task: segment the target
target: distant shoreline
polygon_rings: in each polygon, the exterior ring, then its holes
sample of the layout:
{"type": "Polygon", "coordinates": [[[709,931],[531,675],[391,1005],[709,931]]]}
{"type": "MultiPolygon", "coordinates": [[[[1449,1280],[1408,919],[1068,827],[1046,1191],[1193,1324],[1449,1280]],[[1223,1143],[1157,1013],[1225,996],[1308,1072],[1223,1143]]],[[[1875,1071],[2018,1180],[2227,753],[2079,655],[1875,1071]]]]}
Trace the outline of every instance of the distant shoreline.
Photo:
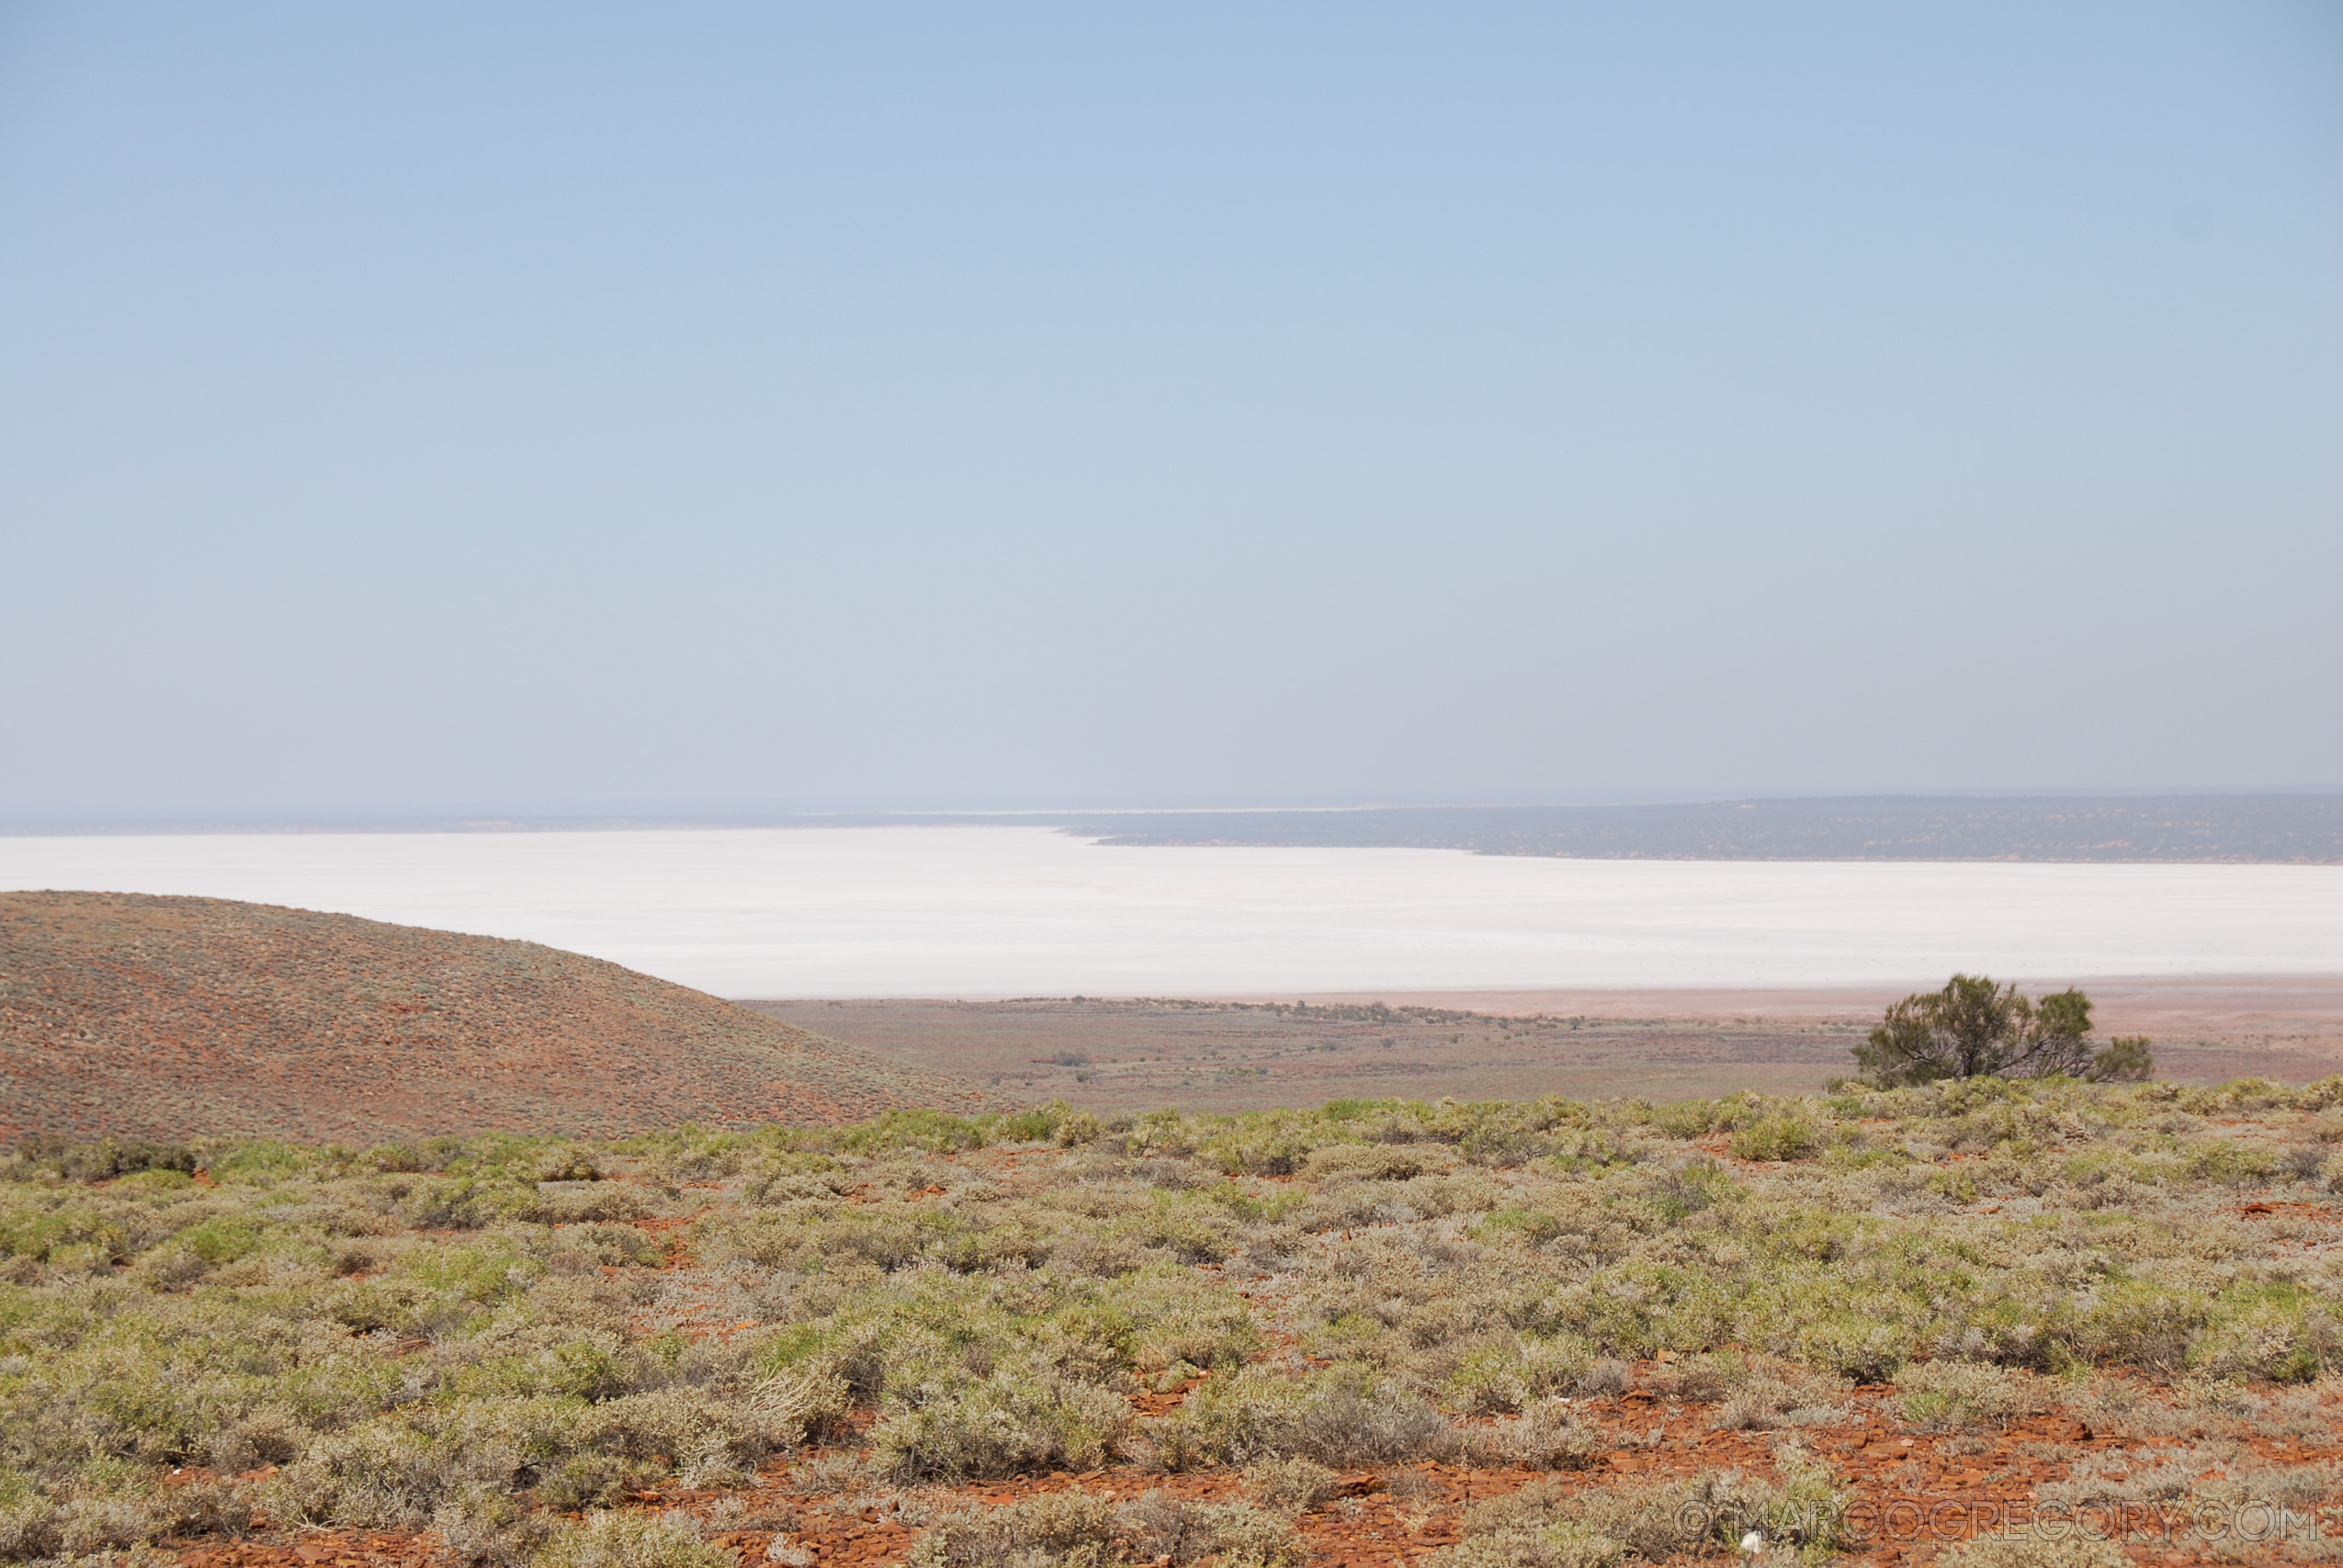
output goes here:
{"type": "MultiPolygon", "coordinates": [[[[2211,1041],[2266,1040],[2277,1035],[2329,1039],[2343,1052],[2343,974],[2307,973],[2296,975],[2217,974],[2150,976],[2002,976],[2031,992],[2077,986],[2093,998],[2101,1033],[2144,1032],[2211,1041]]],[[[1353,1006],[1379,1001],[1393,1007],[1441,1007],[1501,1016],[1573,1016],[1705,1022],[1749,1021],[1774,1023],[1875,1021],[1882,1008],[1904,994],[1907,987],[1876,984],[1835,986],[1524,988],[1520,989],[1398,990],[1377,994],[1331,992],[1280,998],[1236,997],[1196,999],[1231,1002],[1304,1001],[1313,1005],[1353,1006]]]]}
{"type": "Polygon", "coordinates": [[[1112,847],[1389,848],[1443,849],[1485,855],[1601,860],[2204,864],[2343,864],[2343,793],[2211,795],[1971,796],[1894,795],[1750,798],[1658,804],[1556,806],[1381,806],[1256,808],[666,815],[575,815],[0,822],[0,836],[52,838],[381,834],[518,834],[881,827],[1011,826],[1051,829],[1112,847]]]}

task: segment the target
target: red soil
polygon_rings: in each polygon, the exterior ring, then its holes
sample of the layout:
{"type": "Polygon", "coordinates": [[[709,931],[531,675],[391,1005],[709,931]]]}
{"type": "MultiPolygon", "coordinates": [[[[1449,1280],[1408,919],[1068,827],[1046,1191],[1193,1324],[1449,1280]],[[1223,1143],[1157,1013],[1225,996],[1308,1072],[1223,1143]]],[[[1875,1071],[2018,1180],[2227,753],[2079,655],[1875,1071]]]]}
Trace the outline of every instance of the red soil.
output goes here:
{"type": "Polygon", "coordinates": [[[898,1068],[853,1047],[721,1000],[595,959],[533,944],[226,900],[47,891],[0,894],[0,1143],[37,1134],[176,1140],[203,1134],[370,1143],[396,1137],[502,1131],[611,1135],[682,1124],[836,1123],[904,1106],[979,1109],[984,1093],[956,1078],[898,1068]]]}
{"type": "MultiPolygon", "coordinates": [[[[1853,1389],[1845,1420],[1804,1428],[1797,1438],[1829,1465],[1851,1506],[1848,1568],[1893,1568],[1929,1563],[1954,1543],[2047,1519],[2057,1531],[2129,1534],[2124,1554],[2141,1568],[2186,1568],[2257,1559],[2190,1531],[2188,1514],[2035,1511],[2042,1488],[2067,1478],[2087,1457],[2114,1450],[2153,1465],[2187,1439],[2097,1432],[2067,1409],[2045,1408],[2002,1426],[1951,1433],[1908,1423],[1896,1389],[1883,1383],[1853,1389]]],[[[1466,1509],[1543,1479],[1567,1491],[1625,1480],[1665,1480],[1725,1470],[1760,1478],[1774,1473],[1773,1442],[1786,1434],[1719,1429],[1715,1401],[1681,1396],[1672,1354],[1636,1364],[1624,1393],[1574,1401],[1573,1416],[1599,1437],[1594,1461],[1583,1470],[1545,1472],[1423,1461],[1344,1473],[1336,1497],[1296,1518],[1308,1568],[1412,1568],[1462,1538],[1466,1509]]],[[[922,1532],[884,1504],[839,1493],[809,1496],[792,1483],[805,1461],[866,1449],[871,1413],[858,1413],[837,1448],[804,1453],[764,1474],[744,1494],[664,1487],[628,1495],[628,1506],[705,1515],[733,1498],[764,1521],[711,1537],[745,1568],[772,1568],[773,1517],[787,1519],[785,1546],[808,1551],[817,1568],[895,1568],[907,1561],[922,1532]]],[[[282,1535],[262,1522],[265,1539],[230,1543],[179,1543],[179,1568],[460,1568],[457,1557],[431,1532],[316,1530],[282,1535]]],[[[1132,1500],[1152,1491],[1190,1501],[1231,1502],[1247,1497],[1245,1475],[1228,1468],[1167,1475],[1121,1464],[1076,1475],[1061,1472],[972,1482],[946,1489],[958,1506],[1002,1506],[1042,1493],[1075,1489],[1111,1499],[1132,1500]]],[[[2270,1432],[2247,1436],[2240,1445],[2267,1465],[2297,1468],[2332,1462],[2335,1444],[2270,1432]]],[[[1174,1390],[1132,1395],[1135,1415],[1172,1414],[1211,1373],[1174,1390]]],[[[1021,1155],[982,1149],[945,1159],[1013,1179],[1021,1155]]],[[[687,1282],[701,1268],[686,1251],[668,1247],[668,1280],[687,1282]]],[[[689,1337],[723,1337],[743,1325],[686,1320],[676,1326],[689,1337]]],[[[2343,1528],[2343,1504],[2315,1510],[2322,1540],[2343,1528]]],[[[630,1222],[667,1240],[693,1216],[630,1222]]],[[[1734,1556],[1715,1551],[1675,1561],[1725,1566],[1734,1556]]],[[[2311,1205],[2247,1203],[2247,1213],[2311,1205]]],[[[2058,1384],[2046,1379],[2040,1391],[2055,1399],[2058,1384]]]]}

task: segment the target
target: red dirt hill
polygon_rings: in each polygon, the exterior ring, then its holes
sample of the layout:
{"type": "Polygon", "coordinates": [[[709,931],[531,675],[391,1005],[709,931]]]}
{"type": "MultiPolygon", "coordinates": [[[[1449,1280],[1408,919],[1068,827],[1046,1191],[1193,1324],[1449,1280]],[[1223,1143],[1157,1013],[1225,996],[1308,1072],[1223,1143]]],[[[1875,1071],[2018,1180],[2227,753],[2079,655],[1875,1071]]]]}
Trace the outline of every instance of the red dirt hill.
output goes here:
{"type": "Polygon", "coordinates": [[[854,1047],[613,964],[540,945],[227,900],[74,892],[0,893],[0,1144],[34,1134],[178,1139],[207,1135],[267,1135],[365,1144],[401,1137],[498,1130],[610,1135],[694,1122],[711,1126],[849,1121],[897,1107],[979,1108],[983,1093],[958,1079],[898,1069],[854,1047]]]}

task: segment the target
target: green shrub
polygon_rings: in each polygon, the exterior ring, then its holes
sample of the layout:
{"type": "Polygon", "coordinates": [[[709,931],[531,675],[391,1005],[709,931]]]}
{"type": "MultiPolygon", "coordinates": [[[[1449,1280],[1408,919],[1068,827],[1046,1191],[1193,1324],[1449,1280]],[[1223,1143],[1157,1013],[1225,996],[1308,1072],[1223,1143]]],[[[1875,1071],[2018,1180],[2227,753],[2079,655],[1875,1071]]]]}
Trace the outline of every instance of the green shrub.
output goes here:
{"type": "Polygon", "coordinates": [[[156,1143],[140,1139],[104,1138],[91,1142],[78,1142],[61,1137],[34,1135],[17,1144],[6,1165],[0,1167],[0,1179],[25,1180],[45,1171],[68,1181],[100,1182],[127,1175],[153,1170],[191,1173],[198,1168],[194,1152],[184,1145],[156,1143]]]}
{"type": "Polygon", "coordinates": [[[1683,1160],[1657,1176],[1652,1181],[1650,1202],[1662,1222],[1670,1225],[1721,1203],[1733,1201],[1743,1196],[1743,1190],[1715,1160],[1703,1156],[1683,1160]]]}
{"type": "Polygon", "coordinates": [[[1533,1246],[1542,1245],[1562,1235],[1562,1221],[1552,1213],[1534,1209],[1507,1208],[1492,1212],[1473,1227],[1469,1233],[1475,1241],[1490,1242],[1512,1239],[1533,1246]]]}
{"type": "MultiPolygon", "coordinates": [[[[2234,1188],[2322,1173],[2343,1133],[2332,1095],[2248,1081],[2207,1091],[2057,1079],[1969,1079],[1814,1100],[1742,1094],[1689,1108],[1367,1101],[1258,1116],[1111,1118],[1095,1131],[1065,1107],[964,1119],[900,1114],[860,1128],[665,1133],[618,1144],[509,1136],[435,1140],[357,1153],[261,1144],[206,1145],[219,1187],[165,1162],[80,1182],[19,1159],[0,1182],[0,1550],[54,1558],[234,1529],[254,1506],[289,1524],[436,1530],[459,1557],[514,1565],[547,1549],[559,1511],[609,1506],[653,1483],[736,1486],[769,1457],[871,1427],[875,1463],[816,1454],[796,1472],[805,1491],[1078,1468],[1122,1458],[1177,1470],[1241,1463],[1259,1502],[1307,1507],[1336,1469],[1441,1460],[1567,1471],[1602,1460],[1607,1427],[1558,1398],[1644,1389],[1739,1431],[1831,1421],[1853,1382],[1898,1378],[1901,1416],[1942,1429],[2002,1422],[2044,1385],[2032,1374],[2111,1364],[2232,1392],[2137,1421],[2238,1423],[2312,1391],[2269,1393],[2343,1368],[2332,1281],[2316,1261],[2324,1220],[2292,1209],[2238,1224],[2234,1188]],[[1190,1390],[1176,1411],[1132,1428],[1128,1398],[1140,1388],[1190,1390]],[[1727,1168],[1673,1134],[1731,1137],[1759,1162],[1727,1168]],[[159,1485],[175,1465],[266,1481],[159,1485]],[[1783,1160],[1790,1129],[1812,1134],[1824,1158],[1783,1160]]],[[[1454,1561],[1575,1562],[1736,1544],[1655,1534],[1643,1488],[1611,1485],[1467,1539],[1454,1561]]],[[[1161,1498],[1115,1506],[1098,1562],[1282,1551],[1260,1510],[1223,1516],[1161,1498]]],[[[1692,1500],[1743,1518],[1772,1494],[1721,1480],[1692,1500]]]]}
{"type": "Polygon", "coordinates": [[[424,1288],[475,1303],[492,1303],[526,1288],[530,1279],[542,1272],[542,1266],[503,1247],[492,1245],[451,1245],[409,1253],[398,1272],[424,1288]]]}
{"type": "Polygon", "coordinates": [[[1671,1139],[1689,1141],[1703,1137],[1716,1127],[1720,1113],[1718,1102],[1709,1100],[1692,1100],[1658,1105],[1651,1108],[1648,1113],[1651,1122],[1671,1139]]]}
{"type": "Polygon", "coordinates": [[[1066,1378],[1038,1357],[956,1387],[924,1384],[889,1393],[887,1412],[870,1435],[876,1461],[883,1472],[901,1483],[990,1477],[1056,1468],[1085,1470],[1102,1463],[1115,1451],[1131,1420],[1126,1402],[1108,1389],[1066,1378]]]}
{"type": "Polygon", "coordinates": [[[1905,1325],[1844,1311],[1805,1327],[1796,1336],[1795,1349],[1800,1359],[1822,1371],[1860,1383],[1879,1383],[1889,1380],[1912,1352],[1914,1337],[1905,1325]]]}
{"type": "Polygon", "coordinates": [[[117,1194],[184,1194],[196,1186],[190,1172],[174,1166],[166,1167],[158,1166],[133,1171],[116,1179],[113,1186],[117,1194]]]}
{"type": "Polygon", "coordinates": [[[600,1181],[603,1174],[600,1166],[590,1150],[572,1145],[558,1145],[542,1152],[535,1163],[534,1179],[540,1182],[600,1181]]]}
{"type": "Polygon", "coordinates": [[[980,1148],[987,1143],[990,1128],[983,1118],[973,1119],[926,1110],[890,1111],[870,1122],[845,1130],[836,1137],[837,1147],[853,1152],[876,1155],[900,1149],[917,1149],[934,1154],[980,1148]]]}
{"type": "Polygon", "coordinates": [[[567,1513],[607,1506],[617,1501],[624,1492],[648,1480],[642,1467],[614,1455],[583,1452],[563,1458],[540,1478],[535,1491],[538,1500],[549,1508],[567,1513]]]}
{"type": "Polygon", "coordinates": [[[52,1556],[61,1544],[61,1509],[21,1475],[0,1470],[0,1562],[52,1556]]]}
{"type": "Polygon", "coordinates": [[[1585,1345],[1572,1338],[1545,1339],[1520,1337],[1508,1343],[1490,1344],[1467,1352],[1443,1386],[1443,1399],[1451,1406],[1469,1414],[1488,1415],[1515,1412],[1542,1397],[1575,1388],[1590,1358],[1585,1345]]]}
{"type": "Polygon", "coordinates": [[[398,1425],[368,1425],[314,1441],[296,1463],[286,1467],[271,1481],[267,1495],[274,1513],[291,1520],[369,1528],[422,1529],[469,1481],[459,1450],[398,1425]]]}
{"type": "Polygon", "coordinates": [[[1821,1134],[1812,1122],[1800,1116],[1775,1114],[1764,1116],[1733,1133],[1730,1146],[1735,1157],[1757,1161],[1803,1160],[1811,1157],[1822,1147],[1821,1134]]]}
{"type": "Polygon", "coordinates": [[[260,1244],[263,1227],[256,1219],[244,1215],[221,1215],[183,1231],[175,1238],[176,1245],[207,1264],[219,1265],[235,1261],[253,1252],[260,1244]]]}
{"type": "Polygon", "coordinates": [[[1102,1568],[1108,1564],[1191,1564],[1209,1558],[1222,1568],[1294,1568],[1302,1558],[1288,1525],[1246,1504],[1197,1504],[1151,1493],[1121,1506],[1074,1490],[1043,1494],[1000,1507],[958,1509],[942,1517],[923,1534],[910,1558],[913,1568],[1102,1568]]]}
{"type": "Polygon", "coordinates": [[[1896,1375],[1907,1417],[1915,1424],[1941,1429],[1953,1429],[1975,1425],[2001,1425],[2041,1407],[2042,1401],[2020,1374],[1998,1366],[1953,1361],[1931,1361],[1907,1366],[1896,1375]]]}
{"type": "Polygon", "coordinates": [[[311,1151],[277,1140],[258,1140],[228,1146],[207,1162],[212,1179],[224,1185],[271,1186],[280,1181],[297,1179],[313,1172],[318,1156],[311,1151]]]}
{"type": "Polygon", "coordinates": [[[461,1139],[447,1137],[410,1142],[396,1142],[375,1145],[357,1156],[356,1164],[372,1171],[413,1173],[444,1171],[463,1154],[464,1145],[461,1139]]]}
{"type": "Polygon", "coordinates": [[[1044,1494],[999,1507],[961,1509],[941,1518],[922,1536],[910,1559],[912,1568],[1054,1568],[1058,1565],[1094,1565],[1111,1562],[1117,1540],[1115,1504],[1074,1490],[1044,1494]]]}
{"type": "Polygon", "coordinates": [[[1305,1556],[1289,1523],[1246,1503],[1216,1504],[1191,1502],[1151,1492],[1117,1510],[1117,1521],[1128,1541],[1129,1561],[1138,1563],[1194,1563],[1208,1559],[1219,1568],[1298,1568],[1305,1556]]]}
{"type": "Polygon", "coordinates": [[[2113,1541],[2074,1528],[2051,1535],[2035,1529],[1984,1536],[1957,1544],[1935,1560],[1940,1568],[2130,1568],[2131,1560],[2113,1541]]]}
{"type": "Polygon", "coordinates": [[[1720,1548],[1737,1550],[1751,1531],[1767,1542],[1823,1558],[1849,1545],[1846,1500],[1820,1462],[1790,1449],[1777,1456],[1780,1483],[1761,1483],[1715,1471],[1683,1481],[1615,1483],[1567,1493],[1543,1482],[1466,1511],[1465,1540],[1432,1559],[1442,1568],[1606,1568],[1630,1556],[1655,1563],[1720,1548]]]}
{"type": "Polygon", "coordinates": [[[1435,1568],[1613,1568],[1628,1554],[1624,1543],[1590,1529],[1563,1512],[1563,1495],[1541,1481],[1506,1496],[1472,1506],[1464,1517],[1465,1540],[1429,1559],[1435,1568]]]}
{"type": "Polygon", "coordinates": [[[1258,1461],[1246,1470],[1246,1486],[1257,1501],[1267,1506],[1288,1511],[1306,1511],[1330,1500],[1340,1494],[1340,1477],[1337,1472],[1305,1457],[1258,1461]]]}
{"type": "Polygon", "coordinates": [[[1528,1406],[1519,1415],[1466,1430],[1462,1438],[1466,1450],[1480,1463],[1508,1465],[1545,1471],[1583,1469],[1596,1461],[1603,1450],[1600,1431],[1579,1422],[1565,1401],[1546,1398],[1528,1406]]]}
{"type": "Polygon", "coordinates": [[[1183,1470],[1221,1462],[1241,1464],[1299,1455],[1339,1469],[1442,1457],[1456,1445],[1455,1430],[1431,1404],[1396,1381],[1376,1379],[1364,1368],[1335,1368],[1299,1381],[1252,1366],[1235,1376],[1215,1378],[1191,1394],[1177,1415],[1148,1428],[1166,1469],[1183,1470]]]}
{"type": "Polygon", "coordinates": [[[60,1261],[57,1255],[68,1248],[84,1248],[80,1256],[99,1265],[127,1259],[131,1250],[128,1227],[118,1215],[75,1202],[52,1205],[24,1205],[0,1211],[0,1245],[9,1255],[41,1261],[60,1261]]]}
{"type": "Polygon", "coordinates": [[[576,1523],[565,1524],[551,1536],[535,1560],[538,1568],[737,1568],[736,1555],[703,1541],[688,1516],[597,1512],[576,1523]]]}
{"type": "Polygon", "coordinates": [[[1195,1563],[1209,1558],[1223,1568],[1294,1568],[1301,1557],[1290,1525],[1245,1503],[1190,1503],[1153,1492],[1120,1506],[1077,1491],[1056,1491],[997,1507],[957,1509],[931,1526],[911,1552],[913,1568],[1102,1568],[1109,1563],[1195,1563]]]}
{"type": "Polygon", "coordinates": [[[2208,1310],[2206,1325],[2188,1348],[2187,1360],[2192,1369],[2218,1377],[2239,1376],[2302,1383],[2343,1362],[2343,1328],[2334,1306],[2302,1287],[2292,1283],[2240,1284],[2224,1291],[2208,1310]]]}

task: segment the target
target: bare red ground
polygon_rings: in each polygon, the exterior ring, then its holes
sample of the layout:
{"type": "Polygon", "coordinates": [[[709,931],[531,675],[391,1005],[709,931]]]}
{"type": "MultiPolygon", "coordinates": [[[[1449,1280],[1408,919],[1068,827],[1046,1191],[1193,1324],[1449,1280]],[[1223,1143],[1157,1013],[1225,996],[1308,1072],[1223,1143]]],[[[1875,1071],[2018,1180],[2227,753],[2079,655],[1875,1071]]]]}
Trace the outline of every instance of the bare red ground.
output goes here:
{"type": "Polygon", "coordinates": [[[496,1130],[609,1135],[683,1124],[838,1123],[906,1105],[979,1107],[987,1097],[965,1081],[899,1068],[836,1041],[617,965],[543,946],[223,900],[81,893],[0,893],[0,1143],[37,1134],[179,1140],[200,1135],[268,1136],[369,1144],[390,1138],[496,1130]]]}

